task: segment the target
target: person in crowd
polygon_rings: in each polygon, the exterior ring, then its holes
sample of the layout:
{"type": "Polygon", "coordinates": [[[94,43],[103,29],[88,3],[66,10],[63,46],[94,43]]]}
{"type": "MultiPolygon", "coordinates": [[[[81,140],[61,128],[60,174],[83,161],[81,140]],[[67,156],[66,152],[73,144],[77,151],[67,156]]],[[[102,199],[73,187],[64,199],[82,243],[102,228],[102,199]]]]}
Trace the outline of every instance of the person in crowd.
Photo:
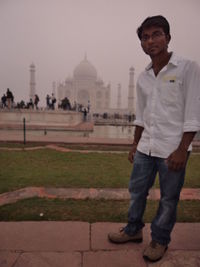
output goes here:
{"type": "Polygon", "coordinates": [[[55,108],[56,99],[54,94],[52,92],[51,103],[51,107],[53,111],[55,108]]]}
{"type": "Polygon", "coordinates": [[[47,93],[46,100],[46,105],[47,109],[50,109],[51,104],[50,103],[50,99],[51,99],[49,95],[47,93]]]}
{"type": "Polygon", "coordinates": [[[11,92],[9,88],[7,88],[6,97],[7,102],[7,106],[10,110],[12,106],[14,101],[14,97],[12,92],[11,92]]]}
{"type": "Polygon", "coordinates": [[[88,112],[86,108],[84,108],[82,112],[83,112],[83,121],[86,122],[87,120],[87,114],[88,112]]]}
{"type": "Polygon", "coordinates": [[[2,107],[3,108],[7,107],[6,106],[6,102],[7,98],[5,94],[1,97],[2,107]]]}
{"type": "Polygon", "coordinates": [[[90,101],[88,99],[88,103],[87,110],[89,114],[90,111],[90,101]]]}
{"type": "Polygon", "coordinates": [[[28,109],[33,109],[34,108],[34,104],[32,98],[30,98],[29,102],[27,104],[28,109]]]}
{"type": "Polygon", "coordinates": [[[38,95],[36,94],[35,93],[34,100],[34,105],[37,110],[38,110],[38,104],[40,100],[38,95]]]}
{"type": "Polygon", "coordinates": [[[157,261],[161,259],[165,253],[171,240],[171,233],[176,221],[177,206],[180,194],[184,181],[186,166],[191,149],[191,144],[196,132],[200,130],[200,68],[196,62],[178,56],[173,52],[168,52],[168,46],[171,39],[169,23],[165,17],[159,15],[146,18],[137,30],[137,32],[143,51],[150,57],[151,62],[139,76],[137,82],[137,101],[134,140],[128,158],[133,165],[133,169],[130,179],[129,189],[131,197],[130,205],[128,213],[128,224],[118,232],[109,233],[108,237],[111,242],[118,243],[124,243],[129,241],[136,242],[142,242],[143,238],[143,233],[142,228],[144,227],[143,216],[145,209],[149,189],[153,186],[157,173],[159,174],[160,194],[159,206],[156,214],[151,224],[151,242],[145,249],[143,253],[144,259],[151,261],[157,261]]]}
{"type": "Polygon", "coordinates": [[[62,98],[61,104],[61,108],[65,110],[71,110],[71,104],[68,98],[66,96],[63,100],[62,98]]]}

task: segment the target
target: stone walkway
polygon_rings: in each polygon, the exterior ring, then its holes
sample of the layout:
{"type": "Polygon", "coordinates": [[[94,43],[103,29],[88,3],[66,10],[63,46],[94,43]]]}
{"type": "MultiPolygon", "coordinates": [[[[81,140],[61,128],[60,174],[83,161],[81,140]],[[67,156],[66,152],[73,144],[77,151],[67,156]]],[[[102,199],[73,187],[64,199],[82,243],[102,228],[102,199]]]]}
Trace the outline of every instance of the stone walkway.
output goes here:
{"type": "Polygon", "coordinates": [[[167,252],[162,260],[156,263],[149,263],[143,260],[142,253],[145,247],[150,241],[150,225],[146,224],[144,231],[144,239],[142,243],[138,244],[131,243],[120,245],[111,244],[107,239],[107,233],[111,231],[116,231],[125,224],[119,223],[96,223],[90,224],[86,222],[0,222],[0,266],[3,267],[92,267],[148,267],[152,266],[161,267],[200,267],[200,223],[177,223],[172,234],[172,241],[167,252]]]}

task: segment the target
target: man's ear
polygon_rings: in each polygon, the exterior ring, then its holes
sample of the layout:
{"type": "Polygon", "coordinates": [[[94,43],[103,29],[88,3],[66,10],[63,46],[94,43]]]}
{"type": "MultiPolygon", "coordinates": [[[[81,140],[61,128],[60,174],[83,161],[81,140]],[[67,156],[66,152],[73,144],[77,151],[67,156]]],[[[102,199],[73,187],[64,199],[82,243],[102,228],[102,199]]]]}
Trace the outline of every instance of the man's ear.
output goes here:
{"type": "Polygon", "coordinates": [[[169,34],[166,35],[166,36],[167,41],[168,45],[171,39],[171,35],[169,34]]]}

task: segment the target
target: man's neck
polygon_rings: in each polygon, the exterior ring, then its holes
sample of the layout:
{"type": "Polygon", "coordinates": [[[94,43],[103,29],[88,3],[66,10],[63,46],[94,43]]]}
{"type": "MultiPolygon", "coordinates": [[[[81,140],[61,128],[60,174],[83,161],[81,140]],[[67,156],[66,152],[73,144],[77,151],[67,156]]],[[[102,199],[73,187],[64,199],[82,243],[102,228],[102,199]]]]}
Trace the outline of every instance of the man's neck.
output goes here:
{"type": "Polygon", "coordinates": [[[163,67],[167,65],[169,61],[172,54],[171,52],[166,51],[166,53],[164,53],[161,55],[156,56],[151,58],[152,60],[152,67],[156,76],[157,76],[160,71],[161,71],[163,67]]]}

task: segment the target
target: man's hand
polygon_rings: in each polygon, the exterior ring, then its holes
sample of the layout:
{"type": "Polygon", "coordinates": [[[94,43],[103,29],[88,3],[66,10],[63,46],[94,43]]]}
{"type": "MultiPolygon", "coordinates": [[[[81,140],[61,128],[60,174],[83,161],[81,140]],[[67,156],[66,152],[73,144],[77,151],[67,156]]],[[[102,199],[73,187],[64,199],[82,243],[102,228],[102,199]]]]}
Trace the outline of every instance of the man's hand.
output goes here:
{"type": "Polygon", "coordinates": [[[132,147],[128,155],[128,160],[132,163],[133,163],[135,154],[137,149],[137,144],[134,142],[132,147]]]}
{"type": "Polygon", "coordinates": [[[187,150],[183,149],[179,147],[177,150],[176,150],[171,154],[170,155],[166,160],[167,164],[168,164],[168,168],[173,171],[178,171],[183,168],[184,168],[187,160],[187,154],[188,154],[187,150]]]}
{"type": "Polygon", "coordinates": [[[131,150],[130,151],[128,156],[128,160],[132,163],[133,163],[135,154],[137,149],[137,146],[141,137],[142,133],[144,129],[143,127],[139,126],[136,125],[135,129],[134,138],[131,150]]]}

